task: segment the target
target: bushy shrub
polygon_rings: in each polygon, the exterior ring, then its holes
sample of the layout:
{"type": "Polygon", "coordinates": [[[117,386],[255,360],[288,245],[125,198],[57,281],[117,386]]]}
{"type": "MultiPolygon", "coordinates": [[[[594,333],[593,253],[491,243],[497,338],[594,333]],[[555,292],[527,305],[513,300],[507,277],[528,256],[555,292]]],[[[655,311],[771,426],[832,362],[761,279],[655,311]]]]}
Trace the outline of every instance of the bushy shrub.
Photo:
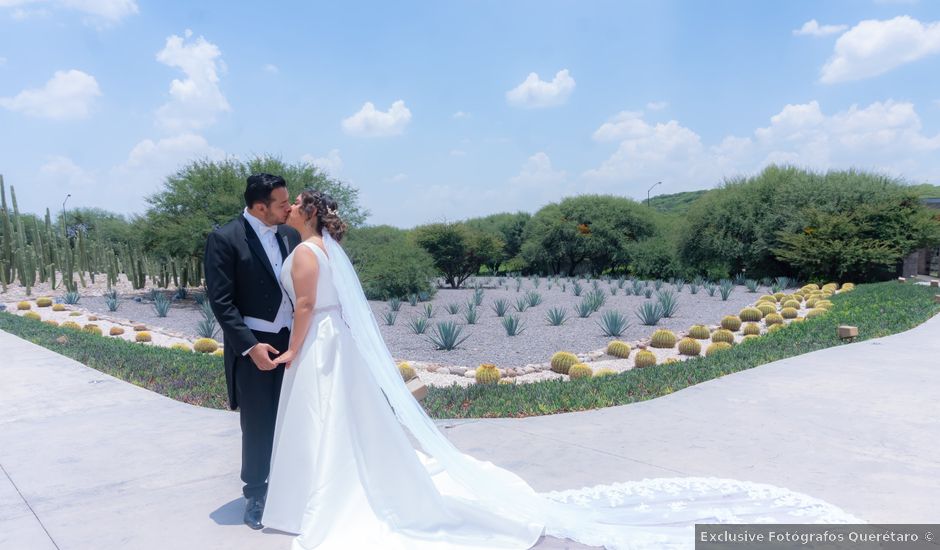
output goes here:
{"type": "Polygon", "coordinates": [[[378,226],[351,229],[345,239],[343,245],[356,269],[367,298],[371,300],[387,300],[425,292],[433,292],[432,280],[437,274],[433,260],[426,251],[413,242],[407,231],[389,226],[378,226]]]}

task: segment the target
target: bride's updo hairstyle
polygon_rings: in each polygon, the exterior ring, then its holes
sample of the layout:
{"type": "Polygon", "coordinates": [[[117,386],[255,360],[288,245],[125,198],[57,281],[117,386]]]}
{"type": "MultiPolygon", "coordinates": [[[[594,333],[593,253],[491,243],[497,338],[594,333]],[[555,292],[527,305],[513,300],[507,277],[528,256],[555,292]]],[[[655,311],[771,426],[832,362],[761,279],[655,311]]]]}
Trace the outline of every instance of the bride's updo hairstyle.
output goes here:
{"type": "Polygon", "coordinates": [[[340,242],[348,229],[347,225],[339,215],[337,202],[329,194],[316,190],[308,188],[301,193],[301,209],[307,222],[312,222],[316,231],[321,232],[324,227],[336,241],[340,242]],[[317,211],[314,217],[314,210],[317,211]]]}

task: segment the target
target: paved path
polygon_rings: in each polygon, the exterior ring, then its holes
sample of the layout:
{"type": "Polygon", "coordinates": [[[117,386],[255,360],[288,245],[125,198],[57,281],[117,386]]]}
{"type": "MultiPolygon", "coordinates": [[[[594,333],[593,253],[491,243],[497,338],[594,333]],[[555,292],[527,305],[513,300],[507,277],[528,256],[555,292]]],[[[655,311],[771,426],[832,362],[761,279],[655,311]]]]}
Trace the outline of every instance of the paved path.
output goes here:
{"type": "MultiPolygon", "coordinates": [[[[887,338],[833,348],[730,375],[652,401],[594,411],[521,419],[441,421],[446,433],[462,450],[516,471],[540,491],[660,476],[709,475],[776,484],[821,498],[873,523],[939,523],[940,511],[940,315],[911,331],[887,338]]],[[[135,387],[0,331],[0,550],[215,549],[288,549],[289,536],[268,530],[252,532],[241,524],[238,421],[235,413],[193,407],[135,387]]],[[[544,539],[539,549],[586,548],[563,541],[544,539]]]]}

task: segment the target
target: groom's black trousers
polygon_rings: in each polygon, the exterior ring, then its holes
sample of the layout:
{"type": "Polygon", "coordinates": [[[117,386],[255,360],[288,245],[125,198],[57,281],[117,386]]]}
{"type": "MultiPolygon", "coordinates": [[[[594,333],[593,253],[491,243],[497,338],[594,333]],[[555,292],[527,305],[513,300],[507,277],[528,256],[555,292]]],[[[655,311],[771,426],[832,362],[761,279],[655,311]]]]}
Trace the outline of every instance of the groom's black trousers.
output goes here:
{"type": "MultiPolygon", "coordinates": [[[[284,365],[278,365],[274,370],[266,371],[259,370],[249,356],[237,357],[234,373],[236,397],[240,413],[240,421],[242,433],[242,458],[241,479],[245,483],[243,492],[246,498],[265,496],[267,488],[267,479],[269,473],[277,411],[284,369],[284,365]]],[[[289,347],[290,331],[286,328],[276,334],[252,331],[259,343],[269,344],[283,354],[289,347]]]]}

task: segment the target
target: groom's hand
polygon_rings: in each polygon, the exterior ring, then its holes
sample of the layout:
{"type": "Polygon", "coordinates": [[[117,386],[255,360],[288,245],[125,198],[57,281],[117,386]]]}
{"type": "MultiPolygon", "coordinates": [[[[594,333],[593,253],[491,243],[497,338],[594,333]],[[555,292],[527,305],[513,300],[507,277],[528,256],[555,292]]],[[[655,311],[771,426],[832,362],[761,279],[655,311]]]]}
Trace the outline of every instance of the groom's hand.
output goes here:
{"type": "Polygon", "coordinates": [[[266,371],[273,370],[277,366],[271,358],[271,354],[278,355],[279,351],[270,345],[263,343],[259,343],[250,350],[249,355],[259,370],[266,371]]]}

